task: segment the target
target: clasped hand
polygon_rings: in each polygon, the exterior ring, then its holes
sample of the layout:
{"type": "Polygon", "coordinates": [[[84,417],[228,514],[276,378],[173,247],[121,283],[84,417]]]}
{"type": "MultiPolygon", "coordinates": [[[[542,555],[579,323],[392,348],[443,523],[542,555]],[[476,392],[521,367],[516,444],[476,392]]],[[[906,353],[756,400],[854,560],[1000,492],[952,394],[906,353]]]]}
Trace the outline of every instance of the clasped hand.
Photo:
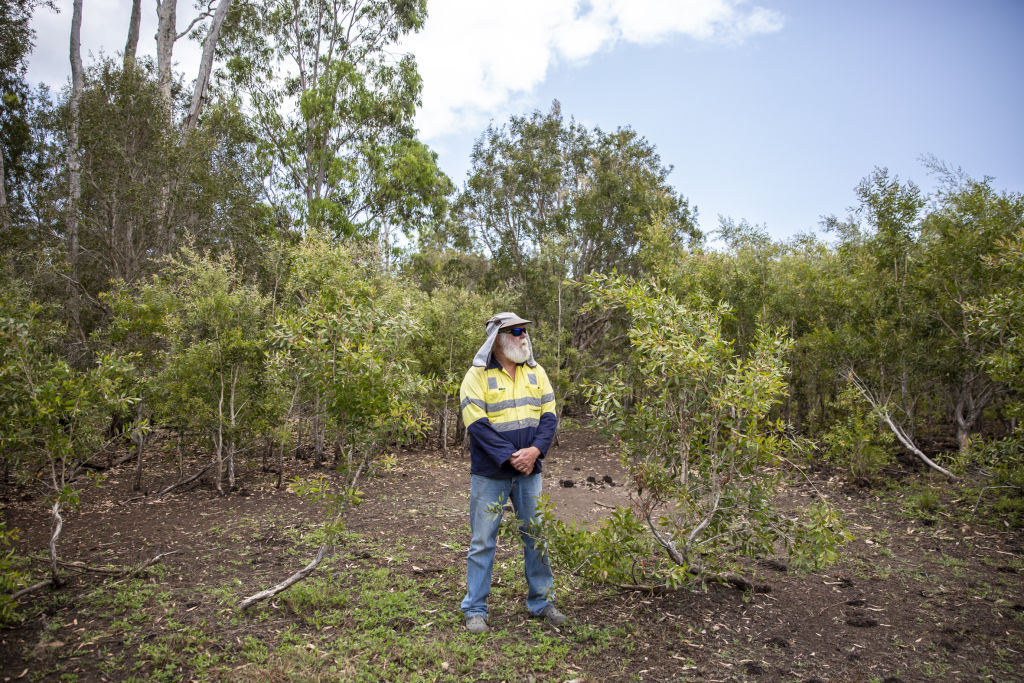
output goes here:
{"type": "Polygon", "coordinates": [[[514,452],[510,458],[510,462],[515,469],[525,475],[531,474],[536,460],[540,456],[540,452],[538,448],[531,446],[526,448],[520,449],[514,452]]]}

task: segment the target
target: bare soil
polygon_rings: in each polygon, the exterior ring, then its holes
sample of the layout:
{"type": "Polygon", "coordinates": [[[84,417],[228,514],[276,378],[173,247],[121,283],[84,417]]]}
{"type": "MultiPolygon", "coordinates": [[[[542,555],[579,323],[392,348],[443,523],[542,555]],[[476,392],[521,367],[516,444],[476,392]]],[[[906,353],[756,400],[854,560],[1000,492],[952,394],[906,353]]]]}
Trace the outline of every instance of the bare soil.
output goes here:
{"type": "MultiPolygon", "coordinates": [[[[748,567],[759,590],[746,594],[724,586],[653,592],[598,588],[559,593],[559,603],[571,621],[545,633],[566,643],[564,658],[551,670],[493,669],[486,660],[473,661],[457,677],[447,664],[417,669],[418,677],[536,680],[905,681],[948,680],[1024,680],[1024,534],[992,520],[975,520],[966,515],[975,501],[957,498],[957,490],[940,489],[940,508],[930,517],[907,513],[908,492],[935,480],[923,472],[908,475],[900,488],[883,491],[855,487],[824,471],[794,478],[783,495],[794,506],[823,494],[840,509],[856,539],[843,549],[842,561],[817,574],[791,570],[781,558],[762,558],[748,567]]],[[[162,552],[178,551],[144,573],[147,600],[98,610],[99,595],[130,595],[113,589],[114,577],[68,569],[65,587],[43,590],[23,601],[24,623],[0,632],[0,678],[7,680],[117,680],[129,677],[177,679],[244,677],[243,643],[255,638],[271,647],[286,633],[313,635],[360,628],[357,622],[323,626],[281,607],[285,596],[240,616],[231,609],[237,599],[281,580],[310,559],[317,542],[309,537],[325,518],[320,505],[273,485],[277,476],[253,466],[242,471],[239,490],[222,498],[207,484],[163,497],[129,502],[131,474],[126,465],[85,488],[81,508],[67,514],[60,550],[62,559],[92,566],[132,567],[162,552]],[[204,631],[217,667],[203,668],[197,653],[170,660],[163,670],[145,643],[165,642],[168,631],[204,631]],[[144,652],[154,662],[134,671],[130,663],[144,652]]],[[[420,629],[444,649],[465,641],[458,612],[468,531],[468,461],[456,452],[398,451],[395,466],[364,482],[365,502],[347,515],[348,544],[339,548],[326,571],[385,569],[423,589],[423,611],[435,615],[425,623],[390,623],[394,630],[420,629]]],[[[610,446],[589,429],[565,431],[544,463],[545,488],[561,518],[594,524],[629,501],[625,475],[610,446]]],[[[8,527],[21,530],[18,552],[32,556],[35,575],[42,577],[50,521],[42,490],[8,489],[2,512],[8,527]]],[[[528,638],[537,631],[518,598],[492,604],[490,627],[507,639],[528,638]]],[[[180,476],[168,461],[149,470],[146,484],[154,491],[180,476]]],[[[512,539],[501,546],[498,561],[514,565],[520,551],[512,539]]],[[[318,678],[373,678],[374,670],[364,668],[318,678]]],[[[312,474],[306,462],[289,459],[287,476],[312,474]]],[[[310,677],[281,669],[277,680],[310,677]]],[[[399,678],[392,669],[380,669],[378,678],[399,678]]]]}

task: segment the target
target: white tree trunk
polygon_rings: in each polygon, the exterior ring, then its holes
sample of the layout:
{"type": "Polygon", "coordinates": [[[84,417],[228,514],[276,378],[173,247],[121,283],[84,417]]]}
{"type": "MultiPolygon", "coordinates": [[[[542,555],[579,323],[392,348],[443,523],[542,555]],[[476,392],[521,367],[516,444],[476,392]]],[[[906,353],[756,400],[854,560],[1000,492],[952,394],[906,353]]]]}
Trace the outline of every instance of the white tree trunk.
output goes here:
{"type": "Polygon", "coordinates": [[[951,480],[956,481],[956,476],[933,461],[917,448],[910,436],[893,420],[885,402],[877,398],[869,391],[867,387],[852,371],[849,375],[851,381],[861,394],[873,407],[901,444],[929,467],[939,472],[951,480]]]}
{"type": "Polygon", "coordinates": [[[68,169],[68,204],[65,219],[68,244],[68,259],[71,271],[71,281],[69,285],[69,310],[74,327],[81,334],[79,307],[79,299],[77,291],[79,244],[79,223],[78,212],[81,195],[81,164],[79,155],[80,139],[80,106],[84,82],[81,54],[81,32],[83,0],[74,0],[70,39],[71,89],[69,104],[69,127],[66,153],[68,169]]]}
{"type": "MultiPolygon", "coordinates": [[[[61,581],[58,572],[57,548],[56,547],[58,539],[61,534],[63,525],[63,520],[60,513],[61,506],[59,500],[55,500],[51,512],[53,523],[53,529],[49,543],[51,570],[51,581],[54,586],[61,586],[61,581]]],[[[80,0],[76,4],[80,4],[80,0]]]]}
{"type": "Polygon", "coordinates": [[[219,0],[209,31],[203,43],[203,53],[188,115],[183,129],[182,138],[195,129],[202,105],[204,94],[207,88],[211,71],[216,46],[231,0],[219,0]]]}
{"type": "Polygon", "coordinates": [[[167,111],[171,111],[172,58],[174,43],[177,37],[176,26],[176,6],[177,0],[157,0],[158,27],[156,36],[158,81],[167,111]]]}
{"type": "Polygon", "coordinates": [[[138,43],[139,39],[141,19],[141,0],[132,0],[132,9],[129,27],[124,54],[124,67],[126,71],[135,64],[138,43]]]}

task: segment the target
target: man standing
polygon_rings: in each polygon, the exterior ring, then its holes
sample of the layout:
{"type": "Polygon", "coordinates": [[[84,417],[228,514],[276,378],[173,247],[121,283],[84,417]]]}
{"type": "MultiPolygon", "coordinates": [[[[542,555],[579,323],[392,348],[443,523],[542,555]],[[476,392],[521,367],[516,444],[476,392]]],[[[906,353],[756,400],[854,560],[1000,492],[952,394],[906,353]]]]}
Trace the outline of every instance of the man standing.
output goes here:
{"type": "Polygon", "coordinates": [[[477,353],[462,383],[460,395],[462,418],[469,436],[471,459],[470,515],[472,538],[467,560],[467,592],[461,604],[468,630],[473,633],[487,632],[487,598],[490,592],[496,540],[503,505],[510,500],[520,523],[520,533],[524,547],[524,567],[529,590],[526,605],[530,613],[555,625],[561,625],[566,618],[552,603],[553,577],[547,556],[536,547],[527,525],[535,519],[538,496],[541,492],[541,470],[542,460],[553,439],[557,423],[553,390],[544,369],[534,360],[530,340],[524,326],[531,322],[509,312],[494,315],[486,323],[486,340],[477,353]]]}

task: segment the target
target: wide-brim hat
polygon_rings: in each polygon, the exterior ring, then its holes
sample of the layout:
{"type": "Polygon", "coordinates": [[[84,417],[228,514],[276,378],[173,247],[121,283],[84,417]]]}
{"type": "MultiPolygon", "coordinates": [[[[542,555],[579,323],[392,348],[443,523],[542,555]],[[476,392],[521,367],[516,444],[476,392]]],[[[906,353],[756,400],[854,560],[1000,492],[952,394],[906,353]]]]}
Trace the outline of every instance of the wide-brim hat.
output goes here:
{"type": "Polygon", "coordinates": [[[485,322],[485,328],[493,323],[497,323],[500,330],[507,327],[530,324],[532,321],[524,319],[511,312],[504,312],[494,315],[485,322]]]}
{"type": "MultiPolygon", "coordinates": [[[[486,367],[490,359],[492,348],[500,330],[509,327],[526,325],[532,322],[524,319],[512,312],[502,312],[491,317],[485,322],[486,339],[474,357],[473,366],[486,367]]],[[[529,367],[535,367],[537,363],[533,356],[532,341],[530,347],[530,355],[526,363],[529,367]]],[[[528,341],[530,333],[525,333],[528,341]]]]}

